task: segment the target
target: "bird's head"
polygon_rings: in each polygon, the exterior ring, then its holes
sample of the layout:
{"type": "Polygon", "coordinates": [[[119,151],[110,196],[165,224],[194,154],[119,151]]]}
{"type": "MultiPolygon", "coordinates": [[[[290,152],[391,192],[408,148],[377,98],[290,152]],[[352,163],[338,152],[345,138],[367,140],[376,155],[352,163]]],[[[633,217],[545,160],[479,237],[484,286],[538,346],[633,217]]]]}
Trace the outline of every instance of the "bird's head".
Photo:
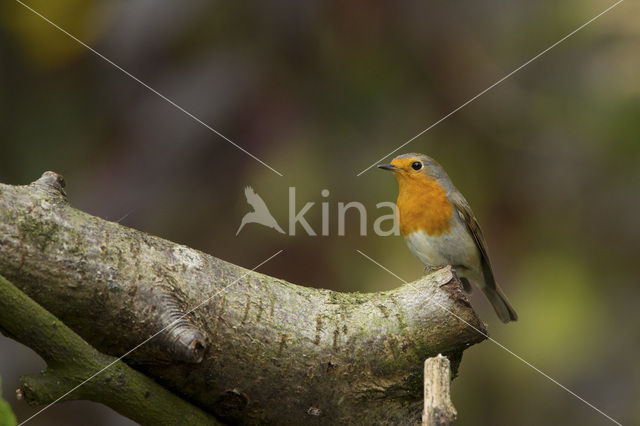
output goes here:
{"type": "Polygon", "coordinates": [[[413,187],[422,184],[427,184],[435,180],[441,185],[446,187],[451,183],[443,168],[434,160],[427,155],[416,153],[410,153],[398,156],[392,160],[390,164],[381,164],[376,167],[393,172],[401,188],[407,184],[413,187]]]}

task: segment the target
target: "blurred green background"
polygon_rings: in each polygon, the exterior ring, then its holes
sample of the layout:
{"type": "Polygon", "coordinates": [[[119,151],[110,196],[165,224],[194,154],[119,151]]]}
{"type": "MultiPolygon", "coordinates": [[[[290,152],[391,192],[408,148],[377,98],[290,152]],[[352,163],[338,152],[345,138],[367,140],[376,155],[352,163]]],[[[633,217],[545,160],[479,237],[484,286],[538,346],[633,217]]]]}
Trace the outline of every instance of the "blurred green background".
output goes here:
{"type": "MultiPolygon", "coordinates": [[[[124,1],[100,2],[31,0],[28,4],[285,175],[279,177],[15,2],[0,4],[0,182],[25,185],[50,169],[65,175],[71,205],[98,216],[175,241],[249,268],[281,249],[286,251],[260,271],[305,285],[348,291],[376,291],[397,287],[399,282],[354,251],[360,249],[409,281],[421,277],[422,265],[413,258],[400,237],[380,237],[371,233],[377,202],[395,200],[397,189],[394,178],[374,168],[356,178],[357,173],[612,4],[604,1],[511,1],[303,2],[124,1]],[[331,236],[307,237],[300,227],[294,238],[257,225],[247,225],[237,238],[235,232],[248,207],[242,189],[249,184],[263,197],[282,226],[287,228],[288,186],[297,187],[297,203],[316,202],[307,219],[320,231],[320,201],[330,202],[331,236]],[[350,214],[345,237],[336,236],[337,202],[360,201],[369,208],[369,236],[359,236],[357,216],[350,214]]],[[[472,205],[483,226],[497,277],[521,317],[517,324],[502,325],[478,291],[471,302],[489,326],[491,336],[623,424],[640,424],[640,305],[640,6],[627,1],[401,150],[427,153],[440,161],[472,205]]],[[[607,419],[489,341],[467,350],[452,389],[460,425],[609,424],[607,419]]],[[[35,411],[14,397],[19,377],[45,366],[32,351],[3,337],[0,341],[0,368],[5,396],[21,420],[35,411]]],[[[130,423],[106,408],[85,401],[57,405],[33,420],[30,425],[79,424],[112,425],[130,423]]]]}

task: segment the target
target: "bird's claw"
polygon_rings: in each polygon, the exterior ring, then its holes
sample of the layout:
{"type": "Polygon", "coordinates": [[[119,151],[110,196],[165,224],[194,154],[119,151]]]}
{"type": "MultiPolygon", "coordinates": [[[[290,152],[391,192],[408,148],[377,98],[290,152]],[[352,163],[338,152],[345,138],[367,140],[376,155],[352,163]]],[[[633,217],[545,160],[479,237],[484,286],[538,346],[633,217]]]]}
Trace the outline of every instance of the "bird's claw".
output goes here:
{"type": "Polygon", "coordinates": [[[449,265],[427,265],[429,266],[425,266],[423,270],[423,275],[425,275],[430,274],[447,266],[449,265]]]}

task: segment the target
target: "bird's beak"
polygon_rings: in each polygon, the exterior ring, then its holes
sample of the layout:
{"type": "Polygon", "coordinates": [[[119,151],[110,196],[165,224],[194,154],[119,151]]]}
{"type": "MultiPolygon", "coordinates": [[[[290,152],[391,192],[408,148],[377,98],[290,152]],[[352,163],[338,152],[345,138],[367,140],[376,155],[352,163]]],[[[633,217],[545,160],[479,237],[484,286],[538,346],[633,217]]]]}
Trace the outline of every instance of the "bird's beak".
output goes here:
{"type": "Polygon", "coordinates": [[[382,164],[377,166],[378,168],[395,172],[399,170],[400,169],[392,164],[382,164]]]}

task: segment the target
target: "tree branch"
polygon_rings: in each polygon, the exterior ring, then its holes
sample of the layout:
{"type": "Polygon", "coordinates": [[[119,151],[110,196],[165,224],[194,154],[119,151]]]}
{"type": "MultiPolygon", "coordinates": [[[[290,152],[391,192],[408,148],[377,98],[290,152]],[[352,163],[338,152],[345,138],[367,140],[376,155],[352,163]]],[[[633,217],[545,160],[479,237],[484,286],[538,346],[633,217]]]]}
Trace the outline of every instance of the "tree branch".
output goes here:
{"type": "Polygon", "coordinates": [[[439,354],[435,357],[429,358],[424,362],[424,405],[422,419],[422,426],[448,426],[455,420],[457,413],[450,399],[450,384],[452,378],[449,359],[439,354]]]}
{"type": "Polygon", "coordinates": [[[173,394],[152,380],[113,357],[99,353],[65,325],[0,275],[0,323],[4,334],[34,349],[47,362],[48,368],[40,374],[21,378],[20,394],[30,405],[43,405],[53,402],[101,369],[105,371],[64,397],[63,400],[84,399],[102,403],[139,423],[168,425],[183,424],[219,424],[214,417],[173,394]]]}
{"type": "Polygon", "coordinates": [[[124,359],[128,363],[200,407],[226,421],[246,423],[396,423],[419,422],[422,396],[422,360],[440,353],[448,355],[455,373],[464,349],[485,338],[445,310],[449,310],[484,333],[486,327],[476,316],[451,269],[445,267],[415,282],[386,293],[351,294],[307,288],[253,272],[189,248],[83,213],[69,206],[60,175],[47,171],[39,180],[28,186],[0,185],[0,273],[60,319],[101,352],[119,357],[208,298],[212,299],[124,359]]]}

